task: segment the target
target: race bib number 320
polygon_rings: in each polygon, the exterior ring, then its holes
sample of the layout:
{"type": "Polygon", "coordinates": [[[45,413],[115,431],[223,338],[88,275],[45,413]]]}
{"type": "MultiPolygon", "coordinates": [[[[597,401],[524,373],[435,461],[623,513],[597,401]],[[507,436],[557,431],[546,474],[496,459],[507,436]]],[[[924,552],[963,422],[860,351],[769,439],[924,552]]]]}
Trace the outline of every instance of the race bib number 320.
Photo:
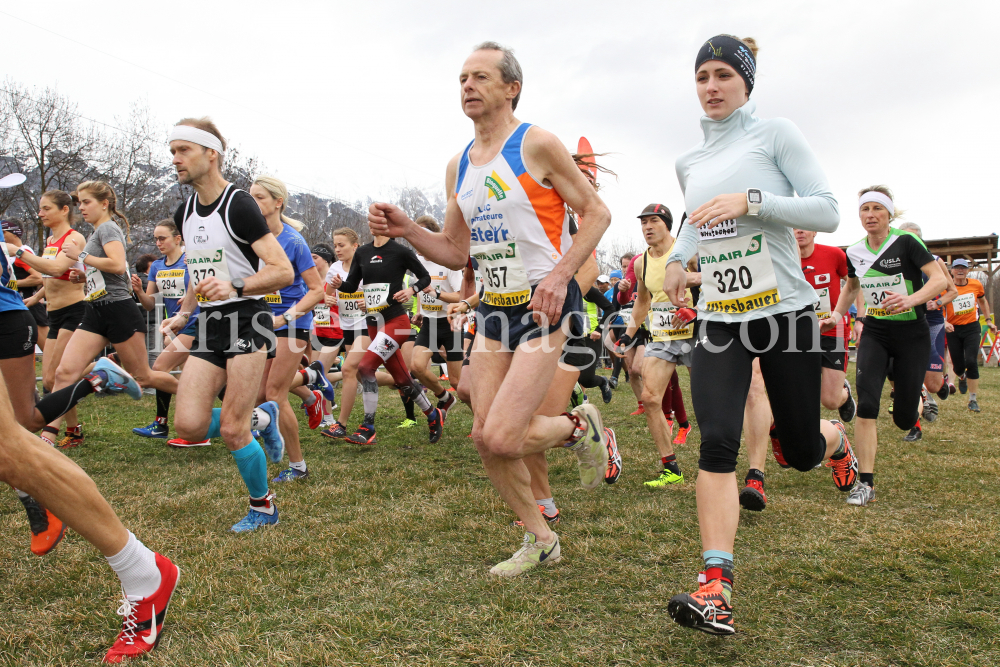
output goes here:
{"type": "Polygon", "coordinates": [[[747,237],[738,237],[703,243],[699,246],[702,268],[702,289],[706,311],[735,314],[748,312],[777,304],[780,300],[774,268],[763,233],[747,237]]]}
{"type": "Polygon", "coordinates": [[[515,241],[483,245],[472,247],[472,255],[479,264],[478,272],[482,277],[484,285],[484,292],[481,302],[491,306],[509,307],[529,303],[531,295],[531,289],[520,253],[515,241]]]}

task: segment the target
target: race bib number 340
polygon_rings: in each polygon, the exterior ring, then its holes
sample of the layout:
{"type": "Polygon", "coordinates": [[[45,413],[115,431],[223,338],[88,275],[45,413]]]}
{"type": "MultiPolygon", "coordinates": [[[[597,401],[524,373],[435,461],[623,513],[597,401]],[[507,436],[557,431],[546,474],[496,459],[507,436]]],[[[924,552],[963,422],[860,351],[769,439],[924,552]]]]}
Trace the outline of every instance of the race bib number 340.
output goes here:
{"type": "Polygon", "coordinates": [[[736,314],[748,312],[777,304],[780,300],[774,268],[763,232],[749,237],[738,237],[703,243],[699,246],[702,268],[702,290],[705,302],[704,311],[736,314]]]}
{"type": "Polygon", "coordinates": [[[531,288],[516,242],[503,242],[486,245],[479,245],[472,248],[472,255],[479,264],[478,272],[482,277],[484,285],[483,303],[493,306],[509,307],[529,303],[531,295],[531,288]]]}

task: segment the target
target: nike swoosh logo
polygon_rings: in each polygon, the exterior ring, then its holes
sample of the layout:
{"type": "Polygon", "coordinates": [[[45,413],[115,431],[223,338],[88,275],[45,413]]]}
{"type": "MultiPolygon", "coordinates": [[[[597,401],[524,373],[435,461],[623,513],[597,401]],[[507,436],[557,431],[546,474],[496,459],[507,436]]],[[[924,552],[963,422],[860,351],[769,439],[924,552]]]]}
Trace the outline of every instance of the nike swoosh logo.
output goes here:
{"type": "Polygon", "coordinates": [[[587,420],[591,428],[595,435],[591,437],[594,442],[600,442],[601,439],[597,427],[594,423],[592,419],[588,414],[587,420]]]}
{"type": "Polygon", "coordinates": [[[539,561],[540,563],[547,559],[550,554],[551,554],[551,550],[547,551],[549,552],[542,551],[539,557],[539,561]]]}
{"type": "Polygon", "coordinates": [[[151,646],[155,644],[157,637],[157,618],[155,604],[152,607],[150,635],[141,637],[145,642],[151,646]]]}

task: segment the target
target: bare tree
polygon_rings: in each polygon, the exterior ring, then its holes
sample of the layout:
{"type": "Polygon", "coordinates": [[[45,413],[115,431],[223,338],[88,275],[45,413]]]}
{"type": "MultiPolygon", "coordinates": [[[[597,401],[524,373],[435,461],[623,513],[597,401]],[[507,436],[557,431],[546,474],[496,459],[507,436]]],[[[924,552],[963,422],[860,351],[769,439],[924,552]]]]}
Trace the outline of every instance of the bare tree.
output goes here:
{"type": "Polygon", "coordinates": [[[638,243],[631,239],[618,236],[605,236],[596,250],[599,268],[602,273],[609,273],[614,270],[621,270],[620,258],[624,255],[630,253],[634,255],[643,252],[646,248],[641,248],[638,243]]]}

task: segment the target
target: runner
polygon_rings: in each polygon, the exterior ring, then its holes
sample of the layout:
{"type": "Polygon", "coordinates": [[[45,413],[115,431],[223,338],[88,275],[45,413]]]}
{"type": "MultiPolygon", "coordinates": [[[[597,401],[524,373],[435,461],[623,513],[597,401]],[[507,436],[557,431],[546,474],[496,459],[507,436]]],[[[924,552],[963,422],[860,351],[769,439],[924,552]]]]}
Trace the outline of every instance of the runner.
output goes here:
{"type": "MultiPolygon", "coordinates": [[[[163,323],[162,331],[178,333],[185,328],[197,304],[203,308],[198,319],[198,339],[181,377],[174,424],[179,437],[195,443],[220,435],[233,456],[251,498],[248,514],[232,527],[233,532],[243,532],[278,523],[278,511],[267,482],[267,457],[251,433],[253,408],[268,357],[274,354],[271,311],[262,297],[292,283],[294,270],[252,196],[225,181],[220,170],[226,145],[221,133],[208,118],[182,120],[171,130],[170,149],[180,184],[192,186],[196,193],[179,206],[173,217],[186,245],[185,259],[194,286],[186,292],[176,315],[163,323]],[[212,410],[213,401],[223,387],[227,387],[221,410],[212,410]]],[[[273,409],[264,440],[271,460],[278,463],[284,454],[277,420],[277,409],[273,409]]]]}
{"type": "MultiPolygon", "coordinates": [[[[176,315],[189,284],[189,279],[181,234],[174,222],[167,218],[159,222],[154,229],[154,240],[158,249],[163,256],[150,265],[146,290],[142,292],[138,276],[132,276],[132,287],[145,311],[153,311],[156,306],[155,293],[161,293],[166,320],[176,315]]],[[[153,371],[169,372],[185,363],[188,357],[195,338],[198,309],[196,306],[185,327],[176,337],[168,341],[153,364],[153,371]]],[[[156,389],[156,419],[147,426],[134,428],[132,433],[144,437],[166,439],[169,434],[168,420],[169,408],[173,393],[156,389]]],[[[211,443],[207,441],[193,443],[169,441],[172,447],[206,446],[211,443]]]]}
{"type": "MultiPolygon", "coordinates": [[[[33,296],[41,289],[44,277],[36,270],[32,268],[21,260],[17,258],[14,262],[14,277],[17,281],[18,290],[36,324],[38,338],[37,345],[44,353],[45,343],[49,328],[49,322],[46,307],[40,301],[42,297],[32,300],[33,296]]],[[[23,249],[25,252],[33,255],[34,251],[22,241],[24,233],[20,224],[12,221],[3,221],[2,226],[4,241],[12,246],[23,249]]]]}
{"type": "Polygon", "coordinates": [[[560,141],[553,135],[513,117],[523,84],[520,66],[510,50],[488,41],[474,48],[459,76],[463,111],[474,122],[475,139],[448,163],[446,179],[449,197],[443,233],[435,234],[414,224],[399,207],[374,202],[368,212],[372,233],[404,237],[429,260],[457,269],[465,266],[471,253],[477,260],[486,283],[470,365],[474,411],[473,437],[494,487],[526,527],[523,545],[512,557],[490,570],[495,575],[515,576],[534,567],[560,561],[560,542],[536,507],[523,457],[559,446],[570,446],[579,458],[582,485],[590,490],[601,483],[607,467],[607,438],[598,409],[586,404],[558,417],[536,416],[556,371],[566,333],[563,324],[581,294],[573,276],[591,254],[610,222],[610,213],[560,141]],[[565,209],[566,204],[586,221],[571,243],[565,209]]]}
{"type": "MultiPolygon", "coordinates": [[[[266,295],[264,301],[268,303],[273,314],[272,324],[276,338],[276,356],[266,362],[257,402],[276,402],[279,412],[279,427],[289,459],[289,467],[272,480],[277,483],[306,479],[309,473],[300,444],[298,420],[288,398],[293,380],[299,379],[299,362],[310,347],[313,307],[323,301],[323,282],[317,270],[309,247],[300,232],[305,225],[286,216],[284,211],[288,196],[287,186],[280,180],[269,176],[259,176],[250,189],[250,194],[257,203],[268,225],[292,266],[294,274],[292,283],[266,295]]],[[[316,429],[322,421],[322,393],[314,390],[305,404],[317,407],[309,424],[310,429],[316,429]]],[[[324,369],[319,368],[314,382],[329,386],[324,369]]],[[[258,413],[258,427],[267,427],[271,414],[265,409],[266,417],[258,413]]]]}
{"type": "MultiPolygon", "coordinates": [[[[447,304],[459,303],[462,283],[462,272],[448,269],[419,255],[418,259],[430,276],[431,284],[421,291],[419,301],[419,315],[423,320],[416,339],[413,354],[413,372],[418,380],[433,393],[437,400],[437,405],[446,419],[449,410],[457,404],[457,399],[442,386],[436,373],[429,370],[432,352],[441,351],[445,356],[449,384],[456,388],[461,381],[462,363],[465,355],[462,346],[462,330],[454,331],[447,319],[447,304]]],[[[415,223],[435,233],[441,231],[438,223],[432,216],[427,215],[416,218],[415,223]]]]}
{"type": "MultiPolygon", "coordinates": [[[[167,372],[150,370],[146,343],[146,325],[137,303],[132,297],[132,286],[125,255],[128,236],[128,219],[116,209],[117,198],[111,187],[103,181],[88,181],[80,184],[75,195],[82,218],[95,228],[84,247],[72,235],[62,242],[63,261],[53,260],[58,272],[78,261],[84,265],[87,285],[83,318],[67,344],[55,374],[54,389],[58,390],[78,383],[95,357],[111,343],[124,367],[138,384],[171,393],[177,392],[177,379],[167,372]]],[[[65,446],[73,447],[83,442],[82,438],[68,442],[65,446]]],[[[50,432],[57,431],[57,422],[45,428],[50,432]]],[[[71,281],[74,272],[79,276],[80,270],[71,268],[71,281]]]]}
{"type": "Polygon", "coordinates": [[[786,462],[803,472],[829,457],[836,487],[848,491],[856,475],[856,463],[842,423],[820,420],[821,359],[815,292],[803,276],[792,227],[833,232],[840,221],[837,205],[819,165],[800,132],[789,120],[763,120],[754,115],[755,103],[749,99],[754,83],[756,43],[720,34],[700,47],[695,64],[696,91],[706,115],[701,118],[704,141],[678,158],[675,166],[689,215],[667,260],[663,290],[675,306],[684,308],[688,281],[684,266],[698,251],[702,270],[699,309],[702,322],[692,359],[692,399],[702,438],[696,491],[705,567],[696,593],[676,595],[667,610],[680,625],[715,634],[734,633],[732,605],[733,550],[740,509],[735,472],[745,405],[754,357],[758,359],[776,422],[776,435],[786,462]]]}
{"type": "Polygon", "coordinates": [[[868,312],[855,326],[857,336],[856,383],[858,402],[855,438],[861,478],[851,491],[846,503],[862,507],[875,500],[874,469],[877,446],[876,426],[882,391],[889,365],[892,363],[895,386],[892,415],[894,423],[906,432],[918,423],[921,389],[931,350],[930,334],[925,315],[927,301],[944,290],[947,282],[937,262],[917,236],[889,227],[901,213],[896,211],[891,191],[886,186],[873,186],[859,191],[859,215],[867,236],[847,249],[848,281],[838,300],[835,312],[821,323],[823,330],[831,330],[842,319],[861,290],[868,312]],[[925,284],[922,275],[929,277],[925,284]]]}
{"type": "MultiPolygon", "coordinates": [[[[631,347],[627,348],[624,359],[626,366],[628,380],[637,401],[638,407],[630,416],[642,415],[645,411],[642,398],[643,388],[641,369],[645,353],[645,347],[650,338],[650,334],[645,322],[638,325],[637,333],[633,338],[631,347]]],[[[618,299],[620,306],[619,315],[627,328],[630,324],[634,305],[638,292],[635,288],[636,282],[634,266],[639,255],[632,255],[625,270],[625,276],[618,284],[618,299]]]]}
{"type": "Polygon", "coordinates": [[[976,305],[986,318],[989,329],[995,334],[997,330],[981,281],[968,278],[969,262],[962,257],[952,261],[952,270],[958,295],[947,307],[947,344],[958,381],[959,391],[963,394],[969,392],[968,409],[976,413],[980,412],[978,401],[979,374],[978,362],[982,332],[976,305]]]}
{"type": "MultiPolygon", "coordinates": [[[[0,440],[0,480],[18,488],[25,489],[42,503],[64,518],[66,523],[101,552],[120,580],[123,599],[117,613],[124,617],[121,631],[104,658],[104,663],[115,663],[153,651],[160,641],[171,597],[176,588],[180,570],[167,558],[151,551],[124,527],[90,478],[72,461],[23,428],[15,414],[6,388],[12,384],[26,384],[22,379],[15,383],[5,375],[9,365],[0,361],[4,382],[0,382],[0,431],[5,435],[0,440]]],[[[51,413],[48,420],[58,419],[58,413],[51,413]]],[[[8,287],[0,285],[0,294],[8,287]]]]}
{"type": "Polygon", "coordinates": [[[400,346],[411,336],[410,320],[403,303],[430,284],[431,277],[413,252],[387,236],[376,235],[373,242],[360,247],[356,252],[346,281],[336,274],[329,283],[332,288],[350,293],[363,289],[367,313],[366,322],[371,343],[358,365],[364,408],[364,420],[355,432],[344,439],[355,444],[371,445],[376,443],[375,416],[379,400],[376,370],[383,363],[391,374],[397,388],[416,403],[427,417],[430,443],[437,443],[442,434],[444,415],[442,411],[432,406],[410,374],[402,357],[400,346]],[[404,288],[404,272],[411,270],[418,278],[412,287],[404,288]]]}
{"type": "MultiPolygon", "coordinates": [[[[59,190],[49,190],[42,195],[39,204],[39,220],[51,232],[41,258],[25,252],[19,260],[44,275],[44,285],[26,303],[30,308],[44,297],[50,325],[47,336],[51,342],[42,358],[43,390],[48,393],[54,388],[56,371],[71,337],[82,321],[85,309],[85,281],[72,281],[73,269],[80,275],[85,270],[82,264],[69,259],[61,249],[66,239],[73,239],[77,246],[85,245],[86,237],[71,228],[73,201],[72,195],[59,190]]],[[[75,408],[65,413],[66,430],[64,438],[58,443],[63,447],[82,444],[84,436],[75,408]]],[[[49,429],[43,429],[42,438],[53,444],[58,440],[58,424],[49,429]]]]}
{"type": "MultiPolygon", "coordinates": [[[[313,324],[312,349],[310,353],[311,363],[308,370],[313,370],[325,378],[328,371],[340,370],[338,359],[339,352],[345,338],[339,324],[336,297],[324,293],[324,300],[313,309],[313,324]]],[[[334,251],[328,244],[322,243],[312,247],[312,257],[317,269],[324,282],[331,266],[336,261],[334,251]]],[[[322,401],[322,417],[318,428],[327,429],[335,423],[331,411],[337,408],[333,385],[328,379],[326,384],[319,382],[325,392],[322,401]]],[[[312,415],[312,406],[305,405],[313,390],[306,387],[310,374],[300,371],[302,386],[295,387],[299,382],[297,378],[293,385],[293,393],[303,400],[303,406],[308,415],[312,415]]]]}
{"type": "MultiPolygon", "coordinates": [[[[644,239],[650,248],[633,260],[632,269],[636,275],[636,298],[633,302],[631,322],[615,347],[627,349],[639,328],[638,323],[648,321],[651,340],[645,347],[641,370],[643,381],[642,401],[650,434],[658,450],[663,467],[659,475],[644,484],[651,489],[684,482],[672,445],[672,433],[662,407],[664,395],[679,363],[690,368],[696,312],[688,307],[677,309],[663,291],[665,264],[676,242],[671,233],[673,221],[671,211],[665,206],[656,203],[646,206],[639,216],[644,239]]],[[[690,301],[690,289],[685,298],[690,301]]]]}

